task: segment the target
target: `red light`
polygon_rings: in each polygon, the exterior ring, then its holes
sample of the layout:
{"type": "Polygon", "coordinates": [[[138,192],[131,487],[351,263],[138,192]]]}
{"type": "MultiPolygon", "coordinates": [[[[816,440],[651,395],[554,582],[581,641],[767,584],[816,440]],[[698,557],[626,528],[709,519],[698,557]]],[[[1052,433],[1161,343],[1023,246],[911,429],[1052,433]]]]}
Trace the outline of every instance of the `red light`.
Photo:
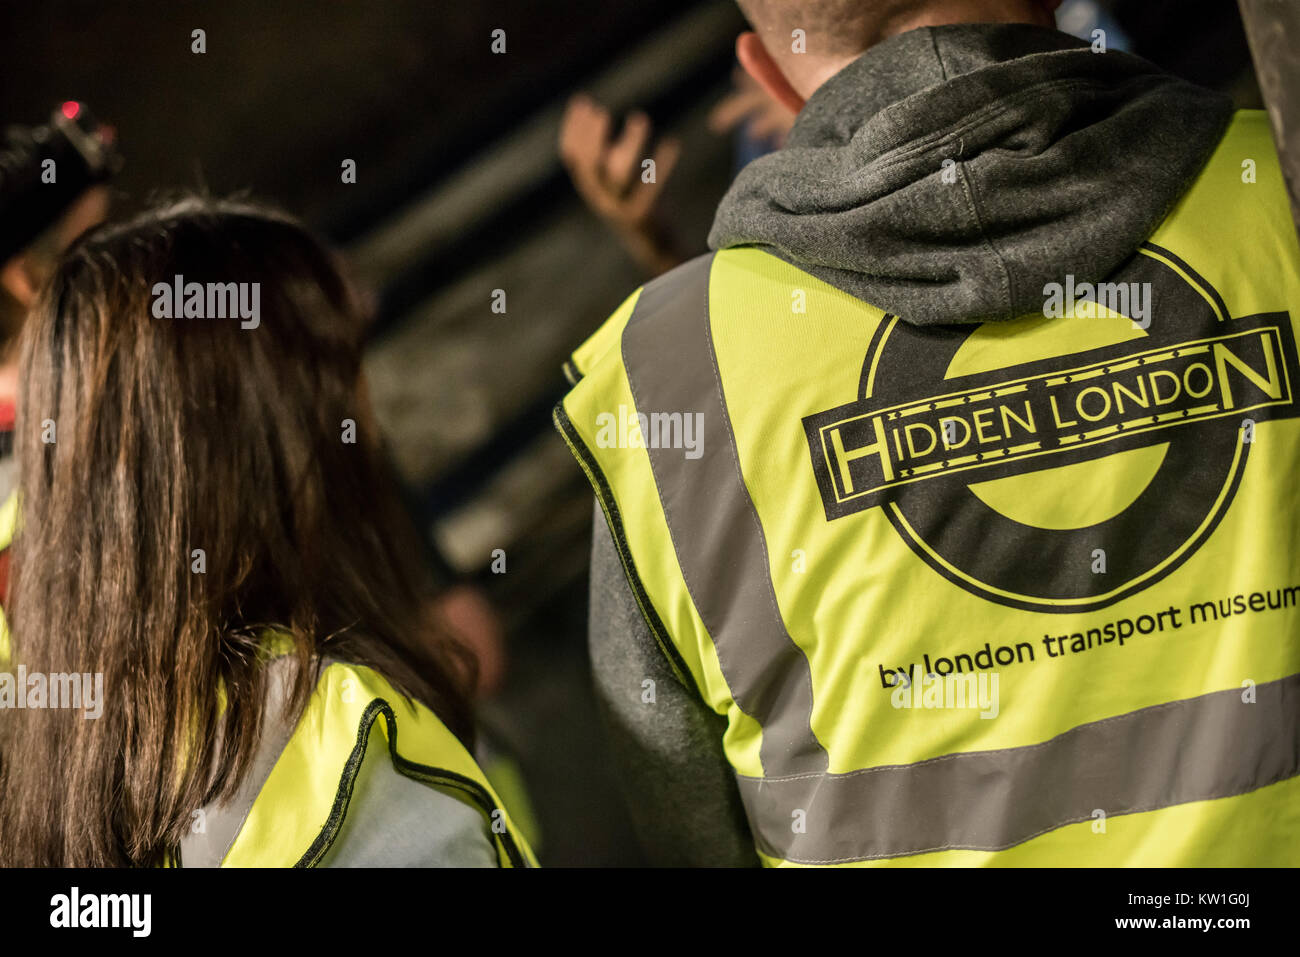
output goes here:
{"type": "Polygon", "coordinates": [[[67,119],[72,120],[76,118],[80,112],[81,106],[77,101],[66,101],[61,108],[62,113],[67,119]]]}

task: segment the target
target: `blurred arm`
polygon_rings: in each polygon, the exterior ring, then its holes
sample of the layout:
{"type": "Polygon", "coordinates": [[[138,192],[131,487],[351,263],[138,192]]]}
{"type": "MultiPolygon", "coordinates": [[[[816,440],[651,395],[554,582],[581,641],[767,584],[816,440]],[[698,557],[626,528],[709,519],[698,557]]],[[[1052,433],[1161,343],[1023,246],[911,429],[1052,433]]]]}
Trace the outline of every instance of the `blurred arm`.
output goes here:
{"type": "Polygon", "coordinates": [[[612,136],[613,119],[607,110],[584,93],[570,99],[561,124],[559,154],[579,195],[618,237],[631,257],[653,276],[669,270],[687,258],[677,247],[670,230],[660,217],[657,204],[680,155],[680,141],[670,138],[660,141],[649,155],[652,130],[650,118],[642,111],[631,113],[617,137],[612,136]],[[642,162],[652,158],[656,175],[648,183],[643,179],[642,162]]]}

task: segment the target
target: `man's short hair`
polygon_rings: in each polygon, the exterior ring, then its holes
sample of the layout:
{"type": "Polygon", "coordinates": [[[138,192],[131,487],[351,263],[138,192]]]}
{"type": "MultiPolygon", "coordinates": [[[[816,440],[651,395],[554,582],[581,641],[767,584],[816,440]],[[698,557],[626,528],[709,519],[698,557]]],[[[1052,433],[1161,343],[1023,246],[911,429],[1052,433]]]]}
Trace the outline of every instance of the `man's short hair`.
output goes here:
{"type": "Polygon", "coordinates": [[[838,55],[858,53],[877,42],[887,26],[899,16],[912,13],[931,5],[934,0],[737,0],[742,12],[760,35],[771,32],[787,36],[795,29],[803,29],[809,42],[808,47],[810,53],[838,55]]]}

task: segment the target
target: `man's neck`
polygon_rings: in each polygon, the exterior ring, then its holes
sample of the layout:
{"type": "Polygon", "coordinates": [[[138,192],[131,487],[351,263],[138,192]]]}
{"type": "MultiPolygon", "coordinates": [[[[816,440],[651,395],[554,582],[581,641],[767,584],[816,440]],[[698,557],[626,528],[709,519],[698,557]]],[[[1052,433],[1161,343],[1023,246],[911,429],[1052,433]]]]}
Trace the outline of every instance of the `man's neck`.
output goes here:
{"type": "Polygon", "coordinates": [[[898,34],[923,27],[967,23],[1025,23],[1048,27],[1056,26],[1054,14],[1039,0],[947,0],[897,15],[884,23],[876,42],[898,34]]]}
{"type": "Polygon", "coordinates": [[[876,44],[891,37],[920,28],[965,23],[1025,23],[1051,28],[1055,27],[1055,15],[1042,0],[944,0],[918,10],[911,10],[883,19],[863,50],[856,54],[835,58],[822,58],[817,61],[794,65],[800,72],[791,77],[791,83],[806,100],[825,82],[876,44]]]}

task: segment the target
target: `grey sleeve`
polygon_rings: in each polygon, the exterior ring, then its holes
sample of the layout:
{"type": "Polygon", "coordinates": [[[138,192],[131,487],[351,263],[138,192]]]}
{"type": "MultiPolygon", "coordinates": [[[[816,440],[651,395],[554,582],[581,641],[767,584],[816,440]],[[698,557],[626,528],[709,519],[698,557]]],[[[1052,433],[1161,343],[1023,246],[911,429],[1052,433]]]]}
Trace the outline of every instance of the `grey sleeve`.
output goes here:
{"type": "Polygon", "coordinates": [[[597,504],[593,525],[589,636],[596,695],[614,753],[614,764],[639,838],[652,864],[668,866],[757,866],[758,861],[733,774],[721,744],[727,720],[707,706],[694,688],[683,688],[650,631],[632,593],[604,515],[597,504]],[[644,680],[654,681],[654,703],[643,702],[644,680]]]}
{"type": "Polygon", "coordinates": [[[399,773],[393,765],[385,737],[376,722],[349,802],[349,809],[339,833],[318,866],[327,867],[498,867],[498,858],[485,819],[478,810],[452,796],[399,773]]]}

